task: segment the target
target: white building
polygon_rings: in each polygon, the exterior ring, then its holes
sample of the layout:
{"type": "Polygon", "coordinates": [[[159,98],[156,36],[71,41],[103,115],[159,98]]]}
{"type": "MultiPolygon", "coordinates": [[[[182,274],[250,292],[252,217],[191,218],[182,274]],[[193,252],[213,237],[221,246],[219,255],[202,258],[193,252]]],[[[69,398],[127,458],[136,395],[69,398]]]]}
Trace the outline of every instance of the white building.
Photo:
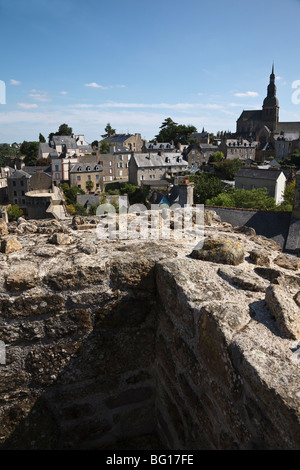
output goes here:
{"type": "Polygon", "coordinates": [[[285,189],[286,183],[286,177],[282,171],[277,169],[268,169],[246,168],[241,168],[237,173],[235,177],[235,189],[241,189],[250,190],[260,188],[267,188],[269,196],[273,197],[277,205],[283,201],[283,194],[285,189]]]}

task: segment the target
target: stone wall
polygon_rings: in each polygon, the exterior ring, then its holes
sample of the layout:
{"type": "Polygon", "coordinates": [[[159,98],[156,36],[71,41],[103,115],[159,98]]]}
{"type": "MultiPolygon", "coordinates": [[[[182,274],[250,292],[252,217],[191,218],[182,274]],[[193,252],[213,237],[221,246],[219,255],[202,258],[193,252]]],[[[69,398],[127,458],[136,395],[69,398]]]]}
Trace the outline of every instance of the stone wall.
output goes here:
{"type": "Polygon", "coordinates": [[[276,321],[266,301],[266,293],[269,288],[284,281],[288,296],[295,296],[300,288],[299,267],[291,258],[278,262],[281,247],[261,237],[243,234],[227,225],[206,227],[206,236],[212,238],[222,235],[245,247],[245,260],[237,267],[195,259],[190,256],[195,243],[184,240],[154,242],[138,240],[120,241],[97,241],[94,229],[82,231],[60,226],[56,221],[44,221],[19,228],[12,225],[7,233],[2,229],[0,293],[0,339],[6,343],[6,365],[0,365],[0,436],[2,449],[93,449],[118,448],[119,442],[145,436],[144,448],[149,448],[148,436],[157,436],[165,448],[174,450],[233,449],[300,449],[299,338],[281,330],[282,321],[276,321]],[[250,260],[254,250],[265,255],[263,267],[250,260]],[[16,249],[6,250],[12,237],[17,237],[16,249]]]}

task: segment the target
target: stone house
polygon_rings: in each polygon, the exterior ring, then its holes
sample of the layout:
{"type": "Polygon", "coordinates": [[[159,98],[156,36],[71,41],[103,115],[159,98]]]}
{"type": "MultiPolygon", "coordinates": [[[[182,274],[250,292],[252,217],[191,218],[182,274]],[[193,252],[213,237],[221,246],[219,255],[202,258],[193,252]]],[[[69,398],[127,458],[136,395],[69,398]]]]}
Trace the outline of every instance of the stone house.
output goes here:
{"type": "Polygon", "coordinates": [[[8,178],[7,177],[8,197],[9,203],[13,205],[18,205],[26,214],[26,206],[25,195],[29,190],[29,181],[32,175],[22,170],[16,170],[12,172],[8,178]]]}
{"type": "Polygon", "coordinates": [[[28,214],[28,210],[26,197],[26,193],[33,191],[50,191],[52,188],[52,182],[51,173],[46,171],[44,167],[27,167],[30,169],[28,171],[22,170],[12,170],[10,175],[7,179],[8,193],[8,199],[10,204],[17,204],[24,212],[24,214],[28,214]]]}
{"type": "Polygon", "coordinates": [[[103,168],[99,163],[77,163],[71,167],[69,174],[70,174],[70,186],[76,186],[81,189],[87,192],[99,192],[101,189],[101,180],[103,168]],[[89,191],[88,187],[89,183],[91,186],[89,191]]]}
{"type": "Polygon", "coordinates": [[[176,153],[135,153],[130,160],[129,165],[129,182],[134,185],[139,186],[142,184],[147,184],[146,181],[152,182],[162,180],[169,176],[172,176],[187,169],[188,167],[188,162],[182,158],[182,154],[178,152],[176,153]]]}
{"type": "Polygon", "coordinates": [[[192,144],[182,151],[184,160],[188,161],[188,166],[191,168],[200,168],[202,165],[208,163],[209,157],[219,151],[218,146],[210,144],[192,144]]]}
{"type": "Polygon", "coordinates": [[[287,179],[283,171],[276,169],[269,169],[247,168],[240,168],[235,177],[235,189],[241,189],[250,190],[258,188],[267,188],[269,196],[274,198],[276,204],[280,204],[283,200],[283,193],[285,189],[287,179]]]}
{"type": "Polygon", "coordinates": [[[130,150],[136,152],[141,152],[142,150],[143,145],[143,141],[141,137],[141,134],[138,133],[134,134],[116,134],[101,140],[107,142],[112,146],[120,147],[119,146],[125,147],[130,150]]]}
{"type": "Polygon", "coordinates": [[[45,143],[40,143],[38,156],[39,158],[50,159],[52,178],[53,184],[56,186],[63,182],[69,182],[69,173],[70,167],[79,162],[78,161],[79,157],[87,155],[92,153],[92,148],[85,140],[84,135],[77,135],[73,134],[72,136],[53,136],[49,144],[45,143]]]}
{"type": "Polygon", "coordinates": [[[223,152],[226,159],[235,159],[237,158],[241,160],[251,160],[255,161],[256,153],[256,148],[258,144],[257,142],[250,142],[244,139],[225,139],[227,138],[221,140],[219,147],[219,151],[223,152]]]}

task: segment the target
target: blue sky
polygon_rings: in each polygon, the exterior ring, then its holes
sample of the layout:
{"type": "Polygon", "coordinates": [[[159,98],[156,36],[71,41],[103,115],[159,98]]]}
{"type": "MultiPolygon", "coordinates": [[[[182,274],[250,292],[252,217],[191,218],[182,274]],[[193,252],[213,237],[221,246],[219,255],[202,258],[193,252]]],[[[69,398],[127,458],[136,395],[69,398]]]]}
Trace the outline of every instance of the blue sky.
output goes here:
{"type": "Polygon", "coordinates": [[[300,121],[300,104],[292,103],[293,81],[300,80],[299,53],[299,30],[300,0],[253,0],[249,2],[233,0],[209,0],[116,0],[112,2],[99,0],[0,0],[0,79],[6,83],[6,104],[0,104],[0,142],[17,142],[37,140],[40,132],[47,138],[50,132],[56,132],[59,125],[66,122],[77,133],[84,133],[89,142],[100,138],[108,121],[119,132],[139,133],[149,141],[159,132],[159,127],[165,118],[171,117],[175,122],[194,125],[200,131],[235,130],[236,121],[243,109],[260,109],[266,93],[272,64],[274,60],[281,121],[300,121]]]}

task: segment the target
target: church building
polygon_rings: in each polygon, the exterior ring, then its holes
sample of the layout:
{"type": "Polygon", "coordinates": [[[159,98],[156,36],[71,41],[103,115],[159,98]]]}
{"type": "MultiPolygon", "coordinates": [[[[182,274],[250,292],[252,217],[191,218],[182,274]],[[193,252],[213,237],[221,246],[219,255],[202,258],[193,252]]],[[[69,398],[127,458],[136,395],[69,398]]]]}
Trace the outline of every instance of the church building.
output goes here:
{"type": "Polygon", "coordinates": [[[269,84],[267,88],[267,95],[265,99],[261,110],[257,110],[243,111],[237,122],[236,133],[239,137],[253,141],[259,141],[262,145],[270,142],[274,142],[278,136],[283,136],[286,134],[295,134],[299,136],[300,130],[300,122],[279,122],[279,102],[276,96],[276,90],[274,69],[274,65],[273,65],[269,84]]]}

